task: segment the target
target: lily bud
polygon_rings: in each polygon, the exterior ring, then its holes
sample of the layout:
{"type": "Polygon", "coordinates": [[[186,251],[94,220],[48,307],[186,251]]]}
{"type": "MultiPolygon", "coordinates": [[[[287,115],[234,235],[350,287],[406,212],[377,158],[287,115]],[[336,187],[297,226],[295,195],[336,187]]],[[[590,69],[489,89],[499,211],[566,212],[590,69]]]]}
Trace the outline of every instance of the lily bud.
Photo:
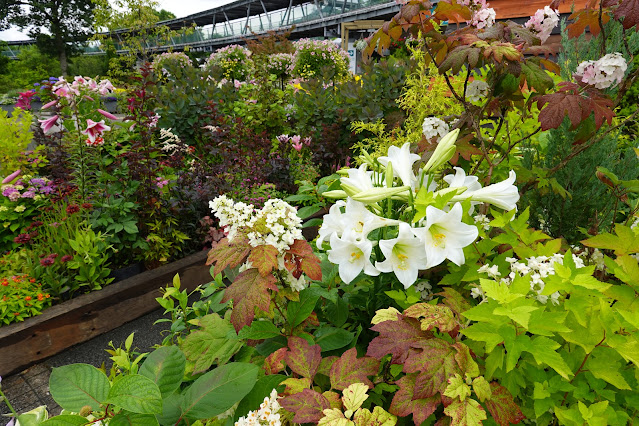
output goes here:
{"type": "Polygon", "coordinates": [[[58,100],[55,100],[51,101],[42,106],[41,110],[47,109],[57,104],[58,102],[58,100]]]}
{"type": "Polygon", "coordinates": [[[386,167],[386,177],[385,175],[386,184],[387,188],[392,188],[393,184],[394,176],[393,171],[393,167],[391,162],[388,162],[388,163],[386,167]]]}
{"type": "Polygon", "coordinates": [[[117,120],[118,118],[114,115],[106,111],[101,109],[97,109],[97,111],[105,117],[112,120],[117,120]]]}
{"type": "MultiPolygon", "coordinates": [[[[2,180],[2,184],[8,184],[12,182],[14,180],[20,175],[21,171],[19,168],[18,170],[17,170],[6,177],[2,180]]],[[[1,377],[0,380],[1,382],[1,377]]]]}
{"type": "Polygon", "coordinates": [[[369,190],[363,191],[351,196],[353,200],[361,202],[365,204],[372,204],[387,198],[410,190],[410,186],[401,186],[403,187],[387,188],[374,188],[369,190]]]}
{"type": "Polygon", "coordinates": [[[339,190],[334,190],[330,191],[327,191],[322,193],[321,195],[326,198],[337,199],[346,199],[347,195],[345,191],[339,190]]]}
{"type": "Polygon", "coordinates": [[[455,129],[443,137],[439,142],[431,157],[423,169],[425,173],[431,172],[451,159],[455,152],[455,143],[460,131],[459,129],[455,129]]]}

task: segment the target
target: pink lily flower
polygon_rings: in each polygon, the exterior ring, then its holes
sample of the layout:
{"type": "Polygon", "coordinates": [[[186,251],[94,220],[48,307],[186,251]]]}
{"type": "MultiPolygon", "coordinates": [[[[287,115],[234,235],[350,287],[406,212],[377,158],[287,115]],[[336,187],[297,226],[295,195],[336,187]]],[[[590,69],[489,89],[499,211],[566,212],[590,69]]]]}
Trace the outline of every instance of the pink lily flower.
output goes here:
{"type": "Polygon", "coordinates": [[[101,109],[97,109],[97,113],[98,112],[105,117],[111,120],[115,120],[114,121],[118,119],[116,116],[106,111],[101,109]]]}
{"type": "Polygon", "coordinates": [[[292,144],[292,147],[299,152],[300,152],[303,146],[302,142],[301,141],[301,137],[298,135],[294,135],[290,140],[292,144]]]}
{"type": "Polygon", "coordinates": [[[59,117],[58,115],[54,115],[54,116],[46,120],[37,120],[41,123],[41,127],[45,134],[49,134],[49,133],[57,131],[57,126],[59,117]]]}
{"type": "Polygon", "coordinates": [[[98,137],[105,131],[110,131],[112,127],[105,125],[104,119],[99,122],[96,122],[90,119],[87,119],[87,126],[86,130],[83,130],[82,133],[87,135],[89,140],[93,143],[96,139],[98,137]]]}
{"type": "Polygon", "coordinates": [[[8,184],[12,182],[14,180],[20,175],[21,171],[20,169],[19,169],[14,172],[6,177],[2,180],[2,184],[8,184]]]}

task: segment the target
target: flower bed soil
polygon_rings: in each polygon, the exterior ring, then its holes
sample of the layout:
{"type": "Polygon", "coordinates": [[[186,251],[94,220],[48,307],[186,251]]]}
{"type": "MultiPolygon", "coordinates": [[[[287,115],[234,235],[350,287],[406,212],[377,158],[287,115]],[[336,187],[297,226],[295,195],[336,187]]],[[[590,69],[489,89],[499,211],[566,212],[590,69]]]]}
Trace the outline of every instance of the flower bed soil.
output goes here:
{"type": "Polygon", "coordinates": [[[205,265],[207,251],[202,251],[170,264],[137,275],[110,285],[99,291],[83,295],[45,310],[41,315],[28,319],[23,322],[0,327],[0,376],[5,376],[22,370],[37,362],[61,352],[72,346],[107,332],[158,308],[155,298],[160,296],[160,288],[169,284],[175,274],[180,273],[182,287],[191,291],[197,286],[211,281],[209,267],[205,265]]]}

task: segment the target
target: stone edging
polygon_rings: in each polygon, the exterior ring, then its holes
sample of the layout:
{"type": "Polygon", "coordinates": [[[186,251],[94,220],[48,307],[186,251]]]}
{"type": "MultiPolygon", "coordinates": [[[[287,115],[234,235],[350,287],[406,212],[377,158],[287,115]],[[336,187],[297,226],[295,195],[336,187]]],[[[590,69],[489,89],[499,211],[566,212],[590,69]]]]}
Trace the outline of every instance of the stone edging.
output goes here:
{"type": "Polygon", "coordinates": [[[197,286],[211,281],[209,267],[205,265],[207,251],[202,251],[180,260],[140,274],[107,286],[101,290],[86,294],[46,309],[41,315],[27,319],[23,322],[0,327],[0,377],[18,372],[37,362],[61,352],[74,345],[86,341],[154,310],[160,307],[154,299],[160,296],[159,289],[169,284],[176,273],[180,274],[182,286],[190,291],[197,286]]]}

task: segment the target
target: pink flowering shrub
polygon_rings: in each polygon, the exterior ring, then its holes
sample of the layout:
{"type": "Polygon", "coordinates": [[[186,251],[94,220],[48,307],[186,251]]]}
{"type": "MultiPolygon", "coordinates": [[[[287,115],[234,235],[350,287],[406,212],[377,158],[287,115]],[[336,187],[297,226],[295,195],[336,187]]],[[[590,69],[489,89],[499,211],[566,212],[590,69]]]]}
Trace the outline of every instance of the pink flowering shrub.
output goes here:
{"type": "Polygon", "coordinates": [[[347,53],[330,40],[323,40],[300,39],[294,43],[296,51],[293,58],[292,70],[294,75],[304,78],[318,77],[322,75],[323,70],[327,70],[330,78],[341,79],[347,75],[349,62],[347,53]]]}
{"type": "Polygon", "coordinates": [[[252,60],[250,59],[251,53],[248,49],[238,45],[229,45],[216,51],[210,55],[206,63],[206,67],[210,69],[215,68],[219,68],[224,78],[231,80],[239,80],[246,81],[250,76],[253,66],[252,60]]]}

